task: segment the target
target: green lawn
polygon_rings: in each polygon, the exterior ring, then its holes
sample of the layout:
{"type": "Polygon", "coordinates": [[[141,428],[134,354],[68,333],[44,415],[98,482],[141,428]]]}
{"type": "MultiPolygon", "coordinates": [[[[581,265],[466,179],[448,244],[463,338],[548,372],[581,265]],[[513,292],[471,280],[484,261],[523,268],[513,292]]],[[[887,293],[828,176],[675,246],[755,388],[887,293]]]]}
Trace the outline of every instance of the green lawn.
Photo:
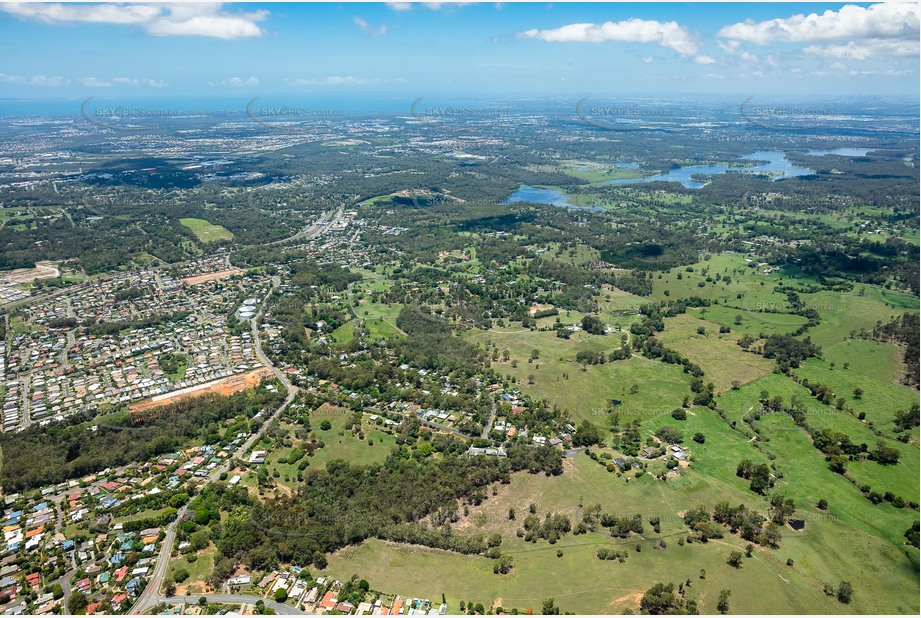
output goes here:
{"type": "Polygon", "coordinates": [[[180,223],[192,231],[199,240],[204,243],[233,239],[233,234],[228,230],[222,226],[212,224],[206,220],[194,218],[181,218],[180,223]]]}
{"type": "Polygon", "coordinates": [[[325,467],[326,463],[334,459],[344,459],[356,465],[365,465],[383,462],[395,445],[395,438],[371,422],[367,413],[363,418],[362,427],[365,437],[362,441],[343,428],[349,419],[350,412],[344,409],[325,406],[311,414],[311,426],[318,439],[325,443],[324,447],[316,451],[313,457],[309,458],[310,467],[325,467]],[[332,427],[328,430],[322,430],[321,425],[324,420],[329,420],[332,427]]]}

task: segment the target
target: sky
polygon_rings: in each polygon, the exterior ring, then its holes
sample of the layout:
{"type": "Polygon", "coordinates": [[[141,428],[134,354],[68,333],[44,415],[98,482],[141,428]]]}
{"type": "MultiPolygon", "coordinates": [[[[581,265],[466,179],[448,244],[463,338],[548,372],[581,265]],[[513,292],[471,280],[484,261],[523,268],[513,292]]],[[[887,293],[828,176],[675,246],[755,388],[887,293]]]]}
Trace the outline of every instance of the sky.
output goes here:
{"type": "Polygon", "coordinates": [[[481,96],[583,96],[612,93],[649,94],[852,95],[919,96],[919,4],[909,3],[400,3],[301,4],[261,3],[186,4],[152,3],[116,4],[0,3],[0,97],[8,99],[44,99],[90,97],[248,97],[291,94],[352,95],[391,93],[423,97],[452,92],[481,96]]]}

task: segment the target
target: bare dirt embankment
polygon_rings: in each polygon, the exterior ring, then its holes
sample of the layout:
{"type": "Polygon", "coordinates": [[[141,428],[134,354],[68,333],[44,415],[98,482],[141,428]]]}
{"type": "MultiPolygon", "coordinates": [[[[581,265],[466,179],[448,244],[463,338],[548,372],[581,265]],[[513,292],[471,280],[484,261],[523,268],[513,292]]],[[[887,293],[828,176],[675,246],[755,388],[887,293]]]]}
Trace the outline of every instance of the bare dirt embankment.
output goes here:
{"type": "Polygon", "coordinates": [[[182,279],[183,283],[188,286],[194,286],[209,281],[228,278],[235,275],[239,275],[244,273],[244,271],[236,268],[232,268],[226,270],[189,277],[182,279]]]}
{"type": "Polygon", "coordinates": [[[264,377],[271,377],[272,371],[264,367],[246,373],[240,374],[162,394],[130,405],[129,412],[138,412],[173,403],[177,401],[210,393],[226,396],[236,392],[257,386],[264,377]]]}

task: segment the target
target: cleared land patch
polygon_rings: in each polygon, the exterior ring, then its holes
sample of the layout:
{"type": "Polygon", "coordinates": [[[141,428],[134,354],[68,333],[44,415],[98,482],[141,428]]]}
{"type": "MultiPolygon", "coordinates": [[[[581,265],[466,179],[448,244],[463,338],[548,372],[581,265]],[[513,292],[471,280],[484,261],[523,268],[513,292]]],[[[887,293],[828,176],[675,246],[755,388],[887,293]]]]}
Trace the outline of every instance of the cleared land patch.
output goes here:
{"type": "Polygon", "coordinates": [[[212,224],[206,220],[194,218],[181,218],[180,223],[192,231],[199,240],[204,243],[233,239],[233,234],[228,230],[222,226],[212,224]]]}
{"type": "Polygon", "coordinates": [[[129,412],[138,412],[166,405],[177,401],[210,393],[226,396],[236,392],[257,386],[263,379],[272,375],[271,370],[263,367],[246,373],[232,376],[159,395],[130,405],[129,412]]]}

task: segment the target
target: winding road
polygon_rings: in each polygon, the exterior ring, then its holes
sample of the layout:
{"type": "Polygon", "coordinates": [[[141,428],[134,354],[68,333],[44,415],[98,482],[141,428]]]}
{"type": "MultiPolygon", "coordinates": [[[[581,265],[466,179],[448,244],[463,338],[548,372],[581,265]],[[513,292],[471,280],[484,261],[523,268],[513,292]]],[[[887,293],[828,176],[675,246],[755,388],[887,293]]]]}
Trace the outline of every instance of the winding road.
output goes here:
{"type": "MultiPolygon", "coordinates": [[[[166,533],[154,570],[142,594],[135,601],[128,614],[140,615],[146,610],[161,603],[197,603],[199,596],[206,596],[209,601],[223,603],[247,603],[254,604],[260,600],[280,614],[292,615],[305,613],[290,606],[256,596],[219,594],[179,597],[167,597],[161,594],[161,589],[168,570],[169,561],[176,538],[176,528],[187,512],[188,503],[177,512],[177,518],[167,526],[166,533]]],[[[252,318],[251,323],[256,356],[264,365],[270,369],[287,390],[287,395],[283,403],[263,422],[258,431],[254,433],[242,444],[236,453],[245,454],[270,426],[292,402],[299,391],[298,387],[292,384],[284,373],[273,364],[263,351],[258,326],[263,315],[264,308],[271,294],[280,284],[280,279],[276,276],[272,281],[272,288],[264,297],[258,313],[252,318]]],[[[331,221],[322,218],[315,224],[296,236],[304,235],[312,238],[324,232],[338,217],[338,213],[331,221]]],[[[211,472],[202,488],[218,480],[223,472],[227,472],[234,459],[230,458],[211,472]]]]}
{"type": "MultiPolygon", "coordinates": [[[[177,512],[176,519],[167,526],[166,533],[154,570],[143,592],[136,600],[129,613],[139,615],[146,609],[163,602],[172,602],[168,598],[159,594],[168,570],[169,561],[176,538],[176,528],[187,512],[188,503],[177,512]]],[[[258,431],[254,433],[242,444],[236,453],[245,454],[270,426],[293,401],[299,389],[289,381],[283,373],[269,361],[263,352],[259,335],[258,322],[262,315],[262,309],[251,321],[257,357],[271,370],[287,390],[286,398],[276,411],[263,422],[258,431]]],[[[234,458],[229,459],[211,472],[202,488],[218,480],[221,474],[229,469],[234,458]]],[[[212,595],[209,599],[217,601],[219,597],[234,597],[228,603],[244,602],[253,604],[262,597],[239,595],[212,595]]],[[[293,613],[300,613],[292,608],[286,606],[293,613]]],[[[271,290],[263,300],[263,307],[269,295],[271,290]]],[[[273,290],[278,285],[278,281],[274,280],[273,290]]],[[[200,597],[194,597],[194,602],[200,597]]]]}

